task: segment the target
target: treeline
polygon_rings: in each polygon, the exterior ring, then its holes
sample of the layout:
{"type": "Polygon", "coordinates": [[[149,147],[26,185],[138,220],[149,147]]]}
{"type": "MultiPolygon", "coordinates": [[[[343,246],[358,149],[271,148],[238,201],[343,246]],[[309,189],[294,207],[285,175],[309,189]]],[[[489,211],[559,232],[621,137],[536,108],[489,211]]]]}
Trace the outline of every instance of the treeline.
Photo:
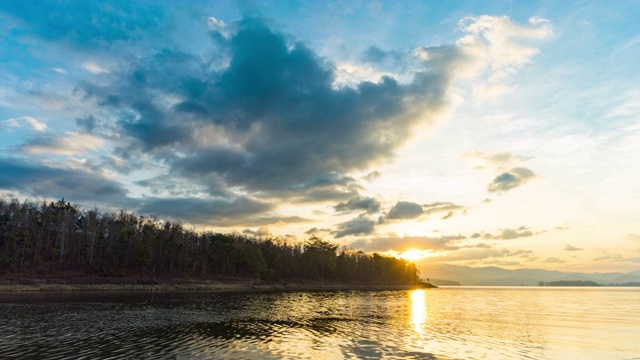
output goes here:
{"type": "Polygon", "coordinates": [[[427,279],[429,283],[430,283],[437,286],[461,286],[461,283],[456,281],[450,280],[440,279],[436,279],[430,278],[432,279],[427,279]]]}
{"type": "Polygon", "coordinates": [[[316,280],[356,283],[399,284],[419,283],[418,273],[414,264],[401,259],[345,249],[314,236],[303,242],[294,242],[279,238],[259,239],[240,235],[197,231],[176,221],[160,221],[124,211],[116,213],[101,213],[97,209],[85,210],[62,199],[56,202],[34,202],[0,198],[0,272],[28,274],[79,272],[104,276],[149,276],[152,280],[180,276],[210,278],[252,278],[273,281],[293,281],[316,280]]]}
{"type": "Polygon", "coordinates": [[[555,281],[545,282],[541,281],[539,282],[539,286],[586,286],[590,287],[597,286],[601,286],[601,285],[593,281],[579,280],[563,280],[561,281],[555,281]]]}

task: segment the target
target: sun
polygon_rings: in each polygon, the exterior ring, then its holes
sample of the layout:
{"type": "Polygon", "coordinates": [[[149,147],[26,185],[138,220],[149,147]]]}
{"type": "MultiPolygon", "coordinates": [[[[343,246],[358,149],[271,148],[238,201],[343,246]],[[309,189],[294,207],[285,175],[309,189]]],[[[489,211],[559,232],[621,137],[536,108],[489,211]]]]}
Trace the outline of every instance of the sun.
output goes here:
{"type": "Polygon", "coordinates": [[[425,251],[416,249],[410,249],[398,255],[400,258],[411,261],[415,261],[420,259],[426,257],[425,251]]]}

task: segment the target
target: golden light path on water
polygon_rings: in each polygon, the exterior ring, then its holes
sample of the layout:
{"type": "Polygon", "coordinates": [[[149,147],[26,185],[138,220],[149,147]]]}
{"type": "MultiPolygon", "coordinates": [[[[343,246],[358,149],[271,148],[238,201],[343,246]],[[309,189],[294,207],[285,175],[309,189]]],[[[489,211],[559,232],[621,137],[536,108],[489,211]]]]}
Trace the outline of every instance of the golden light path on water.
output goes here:
{"type": "Polygon", "coordinates": [[[411,299],[412,308],[411,315],[411,321],[414,327],[414,330],[419,333],[424,333],[424,329],[423,326],[427,320],[427,312],[425,298],[425,290],[414,290],[410,293],[411,299]]]}

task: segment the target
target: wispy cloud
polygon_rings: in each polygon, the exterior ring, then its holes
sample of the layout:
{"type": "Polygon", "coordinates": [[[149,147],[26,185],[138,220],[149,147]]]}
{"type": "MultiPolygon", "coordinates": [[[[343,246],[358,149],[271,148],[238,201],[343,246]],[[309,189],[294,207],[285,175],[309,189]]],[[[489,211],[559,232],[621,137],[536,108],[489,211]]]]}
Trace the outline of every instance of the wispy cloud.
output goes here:
{"type": "Polygon", "coordinates": [[[110,72],[106,69],[94,63],[90,62],[87,62],[82,64],[82,68],[92,73],[97,74],[105,73],[109,73],[110,72]]]}
{"type": "Polygon", "coordinates": [[[31,139],[19,147],[21,151],[28,154],[45,154],[68,155],[86,154],[89,151],[94,151],[100,149],[105,143],[104,139],[99,138],[89,134],[81,133],[75,133],[71,132],[63,135],[58,135],[46,134],[31,139]]]}
{"type": "Polygon", "coordinates": [[[5,120],[0,121],[0,129],[6,129],[11,132],[14,129],[22,127],[21,123],[25,123],[31,127],[34,131],[41,132],[47,130],[47,125],[43,122],[34,117],[26,116],[22,116],[24,117],[13,118],[5,120]]]}

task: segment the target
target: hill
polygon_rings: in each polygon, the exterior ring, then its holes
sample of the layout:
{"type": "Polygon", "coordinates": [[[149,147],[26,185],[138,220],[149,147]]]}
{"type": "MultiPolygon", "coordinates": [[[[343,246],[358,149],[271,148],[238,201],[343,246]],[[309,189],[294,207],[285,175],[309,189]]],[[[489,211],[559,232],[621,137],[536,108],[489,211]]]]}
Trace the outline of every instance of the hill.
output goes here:
{"type": "Polygon", "coordinates": [[[497,267],[483,267],[475,268],[463,266],[443,264],[435,264],[437,265],[420,266],[420,274],[424,277],[443,279],[458,282],[463,285],[470,286],[517,286],[521,285],[530,286],[534,286],[538,285],[540,281],[546,282],[567,281],[591,281],[600,284],[619,284],[640,282],[640,271],[636,271],[627,273],[594,273],[564,272],[539,269],[529,269],[525,268],[521,269],[510,270],[497,267]]]}

